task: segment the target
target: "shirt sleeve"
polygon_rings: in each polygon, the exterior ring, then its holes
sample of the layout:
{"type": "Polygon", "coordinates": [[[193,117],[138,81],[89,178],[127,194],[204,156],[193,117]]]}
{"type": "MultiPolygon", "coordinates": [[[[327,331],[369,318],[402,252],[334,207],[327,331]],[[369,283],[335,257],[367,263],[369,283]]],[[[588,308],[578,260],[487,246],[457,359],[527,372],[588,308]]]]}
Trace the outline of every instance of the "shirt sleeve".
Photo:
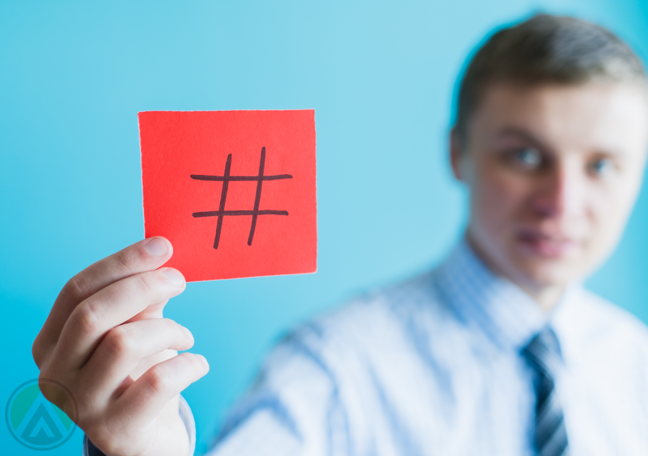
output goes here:
{"type": "Polygon", "coordinates": [[[343,455],[348,454],[348,429],[346,417],[340,400],[337,382],[333,373],[323,360],[315,345],[309,343],[309,337],[303,337],[303,331],[286,338],[277,346],[265,362],[255,383],[247,394],[229,415],[211,447],[208,456],[286,456],[295,455],[306,456],[343,455]]]}
{"type": "MultiPolygon", "coordinates": [[[[181,394],[179,399],[179,413],[181,418],[187,429],[190,441],[190,450],[189,455],[194,455],[196,442],[196,430],[194,418],[190,408],[187,402],[181,394]]],[[[84,435],[83,444],[83,456],[108,456],[95,446],[86,435],[84,435]]]]}

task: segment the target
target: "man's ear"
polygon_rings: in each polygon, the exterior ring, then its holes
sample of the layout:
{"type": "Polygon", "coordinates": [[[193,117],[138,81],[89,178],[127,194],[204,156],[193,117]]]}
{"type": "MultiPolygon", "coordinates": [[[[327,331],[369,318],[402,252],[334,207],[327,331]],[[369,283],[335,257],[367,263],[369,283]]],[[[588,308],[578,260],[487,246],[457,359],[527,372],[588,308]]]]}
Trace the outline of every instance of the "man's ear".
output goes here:
{"type": "Polygon", "coordinates": [[[460,181],[464,181],[465,177],[461,170],[461,164],[463,153],[461,146],[461,141],[458,134],[457,126],[456,125],[451,128],[450,134],[450,160],[453,172],[456,179],[460,181]]]}

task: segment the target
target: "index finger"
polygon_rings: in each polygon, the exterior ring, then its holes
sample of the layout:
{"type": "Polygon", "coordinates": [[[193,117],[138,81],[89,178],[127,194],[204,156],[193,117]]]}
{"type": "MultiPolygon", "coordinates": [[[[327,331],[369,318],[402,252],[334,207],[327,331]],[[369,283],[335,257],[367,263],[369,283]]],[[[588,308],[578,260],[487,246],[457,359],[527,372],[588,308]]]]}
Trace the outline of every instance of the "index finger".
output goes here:
{"type": "Polygon", "coordinates": [[[171,243],[163,237],[155,236],[138,242],[95,263],[88,267],[68,281],[59,294],[47,319],[34,344],[35,351],[44,346],[56,344],[62,329],[72,312],[78,304],[107,286],[126,277],[139,273],[160,268],[172,255],[173,250],[171,243]]]}

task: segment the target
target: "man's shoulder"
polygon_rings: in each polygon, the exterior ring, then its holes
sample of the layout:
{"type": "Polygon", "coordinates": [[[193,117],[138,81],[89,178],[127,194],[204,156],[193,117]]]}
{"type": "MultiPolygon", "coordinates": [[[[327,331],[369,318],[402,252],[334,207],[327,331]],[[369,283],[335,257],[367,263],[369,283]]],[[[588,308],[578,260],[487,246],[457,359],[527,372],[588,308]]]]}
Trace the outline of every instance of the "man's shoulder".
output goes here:
{"type": "Polygon", "coordinates": [[[434,326],[441,326],[454,317],[446,302],[440,298],[435,282],[435,271],[428,271],[412,278],[358,295],[339,306],[323,313],[296,328],[288,337],[328,351],[348,351],[368,349],[376,350],[377,346],[387,342],[397,343],[404,333],[411,329],[411,323],[424,321],[433,322],[434,326]]]}
{"type": "Polygon", "coordinates": [[[580,325],[586,333],[582,335],[586,338],[612,339],[619,342],[633,345],[637,349],[643,351],[648,355],[648,327],[636,316],[627,310],[591,291],[583,288],[581,292],[580,308],[578,314],[581,321],[580,325]]]}

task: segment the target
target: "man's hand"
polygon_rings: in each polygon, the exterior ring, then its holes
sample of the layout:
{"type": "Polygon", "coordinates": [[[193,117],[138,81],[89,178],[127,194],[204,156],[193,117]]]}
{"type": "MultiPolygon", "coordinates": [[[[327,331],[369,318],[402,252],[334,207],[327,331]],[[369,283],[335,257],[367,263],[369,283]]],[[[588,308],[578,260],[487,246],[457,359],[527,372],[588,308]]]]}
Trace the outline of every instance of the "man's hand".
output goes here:
{"type": "Polygon", "coordinates": [[[63,288],[33,345],[33,357],[40,370],[40,379],[51,379],[67,387],[77,405],[76,417],[69,399],[41,383],[43,394],[71,417],[97,447],[110,456],[152,456],[164,455],[187,456],[189,449],[188,435],[178,412],[180,391],[207,373],[209,368],[204,356],[188,353],[177,354],[176,350],[185,350],[193,346],[193,337],[189,330],[169,319],[162,318],[162,310],[167,301],[183,291],[186,284],[181,272],[171,268],[157,269],[172,256],[172,245],[163,237],[155,237],[138,242],[92,265],[71,279],[63,288]]]}

